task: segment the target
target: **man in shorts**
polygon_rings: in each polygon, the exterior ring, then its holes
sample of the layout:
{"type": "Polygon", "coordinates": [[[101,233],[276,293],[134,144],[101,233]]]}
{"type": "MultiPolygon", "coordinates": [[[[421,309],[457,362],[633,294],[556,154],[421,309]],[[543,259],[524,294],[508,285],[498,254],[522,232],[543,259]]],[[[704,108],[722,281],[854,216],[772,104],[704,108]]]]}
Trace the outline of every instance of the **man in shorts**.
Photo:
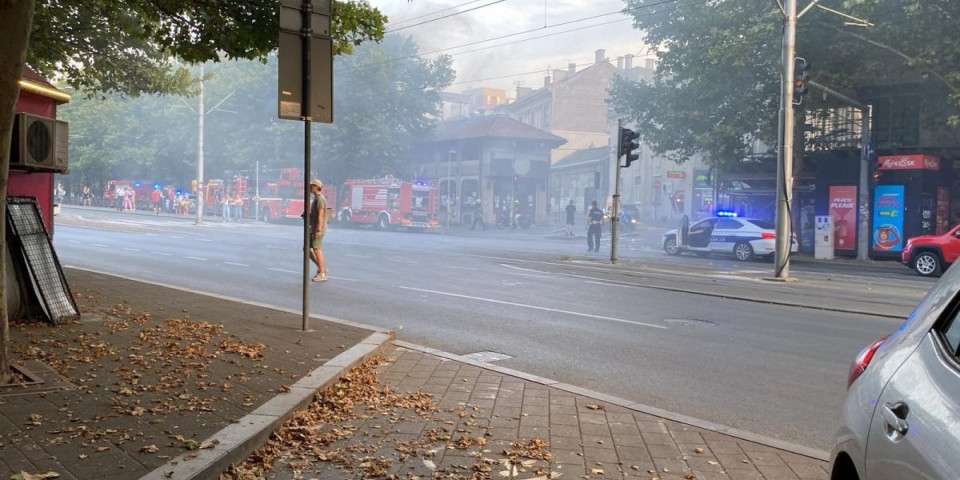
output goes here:
{"type": "Polygon", "coordinates": [[[325,197],[321,194],[323,183],[319,179],[315,179],[310,182],[310,191],[314,196],[309,215],[309,222],[311,234],[311,247],[309,253],[311,259],[315,264],[317,268],[317,274],[312,277],[312,281],[318,282],[322,282],[327,280],[325,264],[322,249],[322,243],[325,233],[327,225],[326,202],[325,197]]]}

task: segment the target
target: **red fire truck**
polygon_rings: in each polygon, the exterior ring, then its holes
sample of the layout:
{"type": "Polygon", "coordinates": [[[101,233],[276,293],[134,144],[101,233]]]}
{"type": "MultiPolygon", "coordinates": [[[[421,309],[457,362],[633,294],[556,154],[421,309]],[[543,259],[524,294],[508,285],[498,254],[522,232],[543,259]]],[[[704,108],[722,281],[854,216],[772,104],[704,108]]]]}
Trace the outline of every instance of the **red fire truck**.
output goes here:
{"type": "Polygon", "coordinates": [[[384,230],[394,227],[405,227],[416,230],[421,230],[439,227],[439,193],[437,187],[426,183],[402,181],[389,176],[385,178],[345,180],[341,191],[342,198],[339,207],[339,221],[346,225],[375,225],[380,229],[384,230]]]}
{"type": "MultiPolygon", "coordinates": [[[[304,181],[300,169],[295,167],[279,169],[276,180],[268,180],[261,186],[259,201],[259,219],[266,221],[276,221],[286,219],[293,219],[300,220],[304,210],[304,181]]],[[[336,189],[331,186],[324,185],[322,192],[327,201],[328,209],[332,209],[336,202],[336,189]]]]}

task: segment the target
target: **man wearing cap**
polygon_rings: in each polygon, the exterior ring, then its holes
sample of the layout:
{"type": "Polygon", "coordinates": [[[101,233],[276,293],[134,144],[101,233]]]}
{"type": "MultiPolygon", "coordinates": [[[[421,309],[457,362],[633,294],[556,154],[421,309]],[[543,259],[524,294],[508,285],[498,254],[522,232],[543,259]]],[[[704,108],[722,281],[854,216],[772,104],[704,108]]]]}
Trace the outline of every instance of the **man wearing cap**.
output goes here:
{"type": "Polygon", "coordinates": [[[311,235],[311,248],[309,252],[310,257],[317,267],[317,272],[311,281],[320,282],[327,280],[326,271],[322,249],[322,242],[326,229],[327,224],[326,219],[326,201],[321,192],[324,183],[318,179],[313,179],[310,183],[310,192],[315,196],[311,205],[309,220],[311,235]]]}

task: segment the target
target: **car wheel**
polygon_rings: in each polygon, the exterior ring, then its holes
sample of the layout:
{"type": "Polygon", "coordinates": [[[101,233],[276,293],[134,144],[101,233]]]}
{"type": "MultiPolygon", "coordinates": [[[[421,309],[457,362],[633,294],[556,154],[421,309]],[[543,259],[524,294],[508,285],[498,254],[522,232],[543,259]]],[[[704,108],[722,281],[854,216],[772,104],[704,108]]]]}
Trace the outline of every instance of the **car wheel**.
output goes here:
{"type": "Polygon", "coordinates": [[[941,263],[939,257],[935,252],[926,251],[920,253],[915,257],[913,265],[915,271],[922,276],[938,276],[941,271],[941,263]]]}
{"type": "Polygon", "coordinates": [[[378,221],[377,225],[380,230],[387,230],[390,226],[388,218],[386,214],[382,214],[378,217],[378,221]]]}
{"type": "Polygon", "coordinates": [[[664,242],[663,247],[666,253],[670,255],[679,255],[679,249],[676,241],[676,237],[668,237],[664,242]]]}
{"type": "Polygon", "coordinates": [[[753,248],[749,243],[745,242],[738,242],[734,247],[733,252],[737,260],[742,261],[748,261],[752,259],[754,254],[753,248]]]}

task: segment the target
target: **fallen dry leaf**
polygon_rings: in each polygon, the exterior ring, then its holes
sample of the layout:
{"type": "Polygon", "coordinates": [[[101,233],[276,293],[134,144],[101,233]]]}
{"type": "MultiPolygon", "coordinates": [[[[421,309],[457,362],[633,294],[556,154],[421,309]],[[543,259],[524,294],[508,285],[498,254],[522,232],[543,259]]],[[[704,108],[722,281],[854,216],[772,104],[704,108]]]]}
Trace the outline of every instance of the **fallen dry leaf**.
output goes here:
{"type": "Polygon", "coordinates": [[[155,453],[159,451],[159,448],[155,445],[151,444],[140,448],[140,453],[155,453]]]}
{"type": "Polygon", "coordinates": [[[601,405],[593,404],[589,404],[585,407],[591,410],[599,410],[603,409],[603,406],[601,405]]]}
{"type": "Polygon", "coordinates": [[[51,471],[32,474],[26,471],[22,471],[18,473],[11,476],[11,480],[45,480],[60,477],[60,474],[57,472],[51,471]]]}

